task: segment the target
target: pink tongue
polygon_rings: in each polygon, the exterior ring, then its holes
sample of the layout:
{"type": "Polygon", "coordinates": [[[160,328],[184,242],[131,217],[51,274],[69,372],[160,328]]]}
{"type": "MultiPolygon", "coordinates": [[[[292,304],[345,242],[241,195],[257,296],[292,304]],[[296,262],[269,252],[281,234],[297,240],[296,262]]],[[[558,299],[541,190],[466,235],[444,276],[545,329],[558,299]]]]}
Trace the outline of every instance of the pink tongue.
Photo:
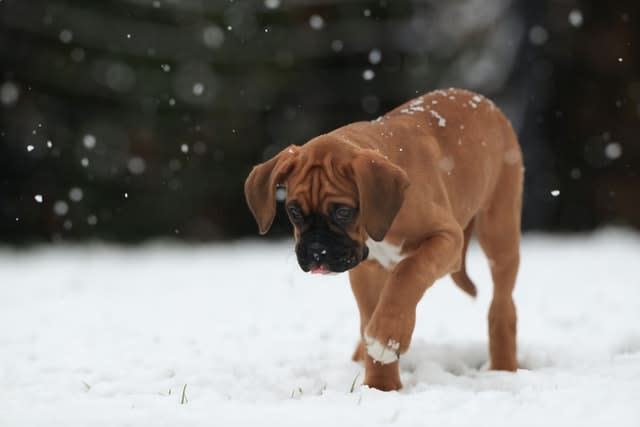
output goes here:
{"type": "Polygon", "coordinates": [[[312,274],[321,274],[329,272],[327,268],[323,266],[318,266],[320,267],[313,268],[311,271],[312,274]]]}

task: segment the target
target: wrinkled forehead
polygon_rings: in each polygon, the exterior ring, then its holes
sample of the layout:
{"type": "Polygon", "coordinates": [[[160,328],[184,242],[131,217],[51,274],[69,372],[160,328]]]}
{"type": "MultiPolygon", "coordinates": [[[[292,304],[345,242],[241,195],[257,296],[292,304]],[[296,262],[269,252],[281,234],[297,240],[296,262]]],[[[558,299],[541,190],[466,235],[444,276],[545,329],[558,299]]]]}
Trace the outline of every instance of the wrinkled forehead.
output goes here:
{"type": "Polygon", "coordinates": [[[327,213],[331,204],[345,204],[350,206],[357,207],[357,189],[348,165],[335,161],[326,161],[320,162],[308,159],[295,171],[290,176],[287,183],[287,201],[296,200],[299,204],[305,213],[315,212],[327,213]]]}

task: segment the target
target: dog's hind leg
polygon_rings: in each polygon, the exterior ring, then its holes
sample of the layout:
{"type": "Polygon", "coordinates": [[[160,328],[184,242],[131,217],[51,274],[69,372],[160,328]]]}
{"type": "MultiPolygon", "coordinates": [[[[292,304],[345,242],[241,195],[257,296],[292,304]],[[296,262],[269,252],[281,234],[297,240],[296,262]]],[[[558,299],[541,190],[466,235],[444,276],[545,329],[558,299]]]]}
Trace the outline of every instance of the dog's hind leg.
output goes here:
{"type": "MultiPolygon", "coordinates": [[[[486,208],[479,213],[476,222],[479,243],[489,260],[494,287],[493,297],[488,316],[489,330],[489,346],[491,362],[491,369],[514,371],[518,368],[516,356],[516,311],[512,297],[519,265],[520,225],[523,176],[521,161],[511,161],[504,164],[494,192],[486,208]]],[[[521,155],[516,145],[511,151],[512,157],[521,155]]]]}
{"type": "Polygon", "coordinates": [[[477,288],[466,272],[466,255],[470,240],[473,234],[474,220],[473,217],[464,231],[464,242],[461,259],[461,269],[450,275],[458,287],[474,298],[477,294],[477,288]]]}

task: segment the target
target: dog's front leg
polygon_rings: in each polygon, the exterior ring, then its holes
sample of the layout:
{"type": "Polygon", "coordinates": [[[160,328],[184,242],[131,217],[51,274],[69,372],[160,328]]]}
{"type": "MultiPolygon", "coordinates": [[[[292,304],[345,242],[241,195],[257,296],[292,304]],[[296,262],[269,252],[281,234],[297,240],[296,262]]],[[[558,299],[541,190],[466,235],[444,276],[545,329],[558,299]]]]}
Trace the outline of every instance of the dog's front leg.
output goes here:
{"type": "Polygon", "coordinates": [[[455,270],[459,267],[463,240],[463,231],[458,227],[452,227],[448,230],[439,232],[426,239],[410,256],[399,263],[389,277],[383,288],[377,305],[368,323],[364,333],[368,356],[365,365],[365,384],[380,389],[393,389],[387,382],[397,384],[396,389],[400,386],[400,378],[391,378],[387,375],[380,375],[379,370],[389,370],[383,366],[397,362],[399,355],[405,352],[409,347],[415,324],[415,316],[417,304],[425,292],[437,278],[455,270]],[[385,378],[385,384],[378,384],[379,378],[385,378]]]}

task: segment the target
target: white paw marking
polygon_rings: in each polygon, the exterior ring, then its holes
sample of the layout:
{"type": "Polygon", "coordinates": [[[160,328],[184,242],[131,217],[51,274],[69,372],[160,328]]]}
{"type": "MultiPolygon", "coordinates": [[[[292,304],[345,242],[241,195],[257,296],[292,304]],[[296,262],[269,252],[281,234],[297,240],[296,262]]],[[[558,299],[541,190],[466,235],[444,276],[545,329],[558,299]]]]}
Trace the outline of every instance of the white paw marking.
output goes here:
{"type": "Polygon", "coordinates": [[[388,243],[385,241],[377,242],[370,238],[365,242],[369,250],[368,260],[369,259],[377,261],[383,268],[388,269],[403,260],[407,256],[402,254],[401,255],[402,245],[398,246],[388,243]]]}
{"type": "Polygon", "coordinates": [[[397,351],[400,346],[399,342],[390,339],[387,346],[381,344],[378,340],[365,335],[365,341],[368,355],[381,364],[387,364],[395,362],[400,359],[397,351]]]}

